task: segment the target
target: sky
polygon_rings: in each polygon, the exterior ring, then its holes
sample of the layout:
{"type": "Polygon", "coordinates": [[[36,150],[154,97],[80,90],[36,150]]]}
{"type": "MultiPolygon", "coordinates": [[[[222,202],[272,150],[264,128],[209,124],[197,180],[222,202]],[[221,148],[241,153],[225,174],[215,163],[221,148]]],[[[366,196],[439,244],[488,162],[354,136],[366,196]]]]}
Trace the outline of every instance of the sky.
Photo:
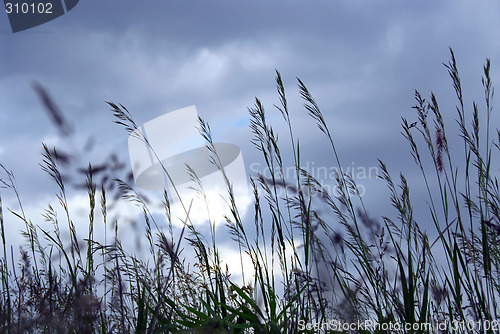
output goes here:
{"type": "MultiPolygon", "coordinates": [[[[416,122],[414,91],[419,90],[425,98],[433,90],[452,125],[456,101],[450,79],[443,64],[450,60],[450,46],[455,52],[465,93],[466,105],[470,108],[473,99],[483,106],[481,81],[482,67],[487,57],[492,61],[491,77],[494,83],[498,81],[500,69],[500,1],[293,1],[150,1],[109,0],[105,1],[82,1],[72,10],[59,18],[29,30],[12,34],[6,14],[0,14],[0,163],[14,174],[24,207],[34,222],[44,225],[40,214],[54,198],[57,187],[40,167],[42,142],[74,154],[81,166],[103,163],[112,153],[128,164],[128,133],[116,123],[106,101],[122,104],[129,110],[136,124],[143,124],[168,112],[195,104],[200,117],[209,122],[215,142],[235,144],[240,148],[247,174],[262,173],[263,159],[253,145],[248,112],[258,96],[265,107],[269,120],[279,137],[286,163],[291,159],[287,125],[273,105],[279,103],[275,85],[275,70],[281,73],[287,94],[295,136],[300,139],[302,160],[317,170],[334,166],[335,161],[327,141],[304,109],[297,86],[297,77],[303,81],[318,103],[330,128],[342,163],[359,171],[378,167],[377,158],[385,161],[396,180],[401,171],[408,177],[413,197],[423,200],[417,207],[425,211],[424,189],[406,143],[400,132],[401,116],[416,122]],[[41,84],[55,101],[73,129],[71,136],[64,136],[51,120],[34,88],[41,84]]],[[[364,200],[368,210],[375,216],[395,214],[388,203],[389,194],[385,184],[374,176],[359,176],[358,181],[365,191],[364,200]]],[[[13,245],[22,242],[18,234],[23,225],[9,213],[4,213],[13,245]]],[[[76,210],[85,211],[85,193],[75,191],[70,194],[70,201],[76,210]]],[[[4,208],[18,209],[13,193],[0,188],[4,208]]]]}

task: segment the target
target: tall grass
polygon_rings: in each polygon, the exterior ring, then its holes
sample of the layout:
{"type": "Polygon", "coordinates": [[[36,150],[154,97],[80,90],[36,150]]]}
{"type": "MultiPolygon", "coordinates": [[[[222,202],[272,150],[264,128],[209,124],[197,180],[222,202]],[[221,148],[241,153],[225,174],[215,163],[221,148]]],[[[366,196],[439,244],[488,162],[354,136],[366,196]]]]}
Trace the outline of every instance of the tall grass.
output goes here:
{"type": "MultiPolygon", "coordinates": [[[[279,141],[264,106],[258,98],[249,110],[253,146],[261,153],[265,167],[271,174],[250,175],[253,198],[251,217],[245,220],[240,216],[231,181],[226,175],[213,141],[209,125],[200,118],[199,129],[209,151],[212,164],[223,173],[229,198],[225,225],[242,258],[250,256],[253,266],[251,278],[243,272],[243,284],[237,284],[224,265],[216,236],[215,222],[208,218],[210,235],[202,235],[190,221],[191,204],[184,202],[185,216],[182,230],[175,229],[170,205],[179,195],[164,190],[162,204],[165,214],[162,219],[151,213],[149,201],[126,178],[110,180],[119,163],[86,167],[82,175],[88,198],[88,230],[84,234],[76,229],[68,202],[68,191],[63,171],[69,164],[64,154],[45,145],[41,167],[57,184],[56,202],[48,205],[43,215],[44,224],[33,223],[25,214],[13,173],[0,164],[2,193],[9,192],[18,200],[18,210],[3,210],[0,196],[0,216],[3,256],[0,262],[2,293],[0,297],[0,327],[2,332],[81,333],[208,333],[411,332],[497,332],[500,289],[500,195],[494,159],[500,148],[500,131],[491,129],[493,92],[489,59],[485,63],[482,83],[484,90],[484,111],[473,101],[471,116],[467,111],[455,56],[451,50],[451,60],[445,64],[457,96],[456,124],[446,124],[434,93],[427,100],[417,91],[414,120],[402,119],[402,134],[409,144],[411,156],[420,171],[427,198],[411,198],[409,182],[403,174],[394,179],[387,164],[379,160],[381,182],[385,182],[393,210],[378,219],[371,216],[353,176],[342,169],[342,161],[326,118],[305,83],[298,79],[298,88],[305,110],[316,123],[330,149],[331,163],[336,167],[336,194],[329,193],[305,166],[281,75],[276,71],[276,84],[279,102],[273,109],[282,116],[288,139],[279,141]],[[123,200],[140,207],[148,251],[147,258],[128,253],[117,236],[121,220],[110,221],[113,200],[123,200]],[[8,219],[20,220],[24,225],[25,242],[18,255],[6,239],[5,227],[8,219]],[[291,150],[295,178],[288,179],[281,149],[291,150]],[[105,231],[104,242],[96,240],[95,233],[99,228],[105,231]],[[415,212],[421,201],[427,205],[427,212],[415,212]],[[187,258],[182,251],[189,248],[195,255],[194,259],[187,258]],[[460,153],[452,143],[458,140],[464,143],[460,153]]],[[[149,145],[146,138],[141,137],[130,113],[125,107],[109,102],[117,123],[149,145]]],[[[37,91],[54,119],[64,126],[62,135],[71,136],[70,127],[42,87],[36,86],[37,91]]],[[[199,196],[204,196],[203,185],[193,169],[187,166],[199,196]]]]}

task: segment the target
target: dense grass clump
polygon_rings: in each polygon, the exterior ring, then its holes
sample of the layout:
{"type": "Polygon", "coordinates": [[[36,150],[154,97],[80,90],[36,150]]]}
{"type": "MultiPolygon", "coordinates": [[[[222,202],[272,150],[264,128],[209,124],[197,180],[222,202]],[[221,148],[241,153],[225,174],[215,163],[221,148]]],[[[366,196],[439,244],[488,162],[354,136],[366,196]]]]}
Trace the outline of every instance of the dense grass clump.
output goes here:
{"type": "MultiPolygon", "coordinates": [[[[169,333],[280,333],[345,332],[379,333],[498,332],[500,285],[500,194],[494,161],[500,150],[500,130],[493,134],[490,124],[494,91],[490,76],[490,61],[486,60],[482,82],[484,89],[484,112],[473,102],[471,116],[467,113],[455,57],[451,51],[451,60],[446,65],[457,97],[456,124],[446,124],[434,93],[427,100],[417,91],[414,120],[402,119],[402,131],[426,189],[428,198],[411,199],[409,184],[403,173],[394,181],[385,162],[379,161],[381,181],[387,184],[392,211],[377,219],[370,216],[352,174],[345,173],[329,127],[317,103],[303,82],[298,79],[298,90],[304,102],[304,109],[318,125],[320,133],[330,145],[331,160],[337,167],[335,194],[328,192],[304,166],[299,139],[294,136],[294,126],[280,72],[275,72],[279,102],[274,107],[288,127],[288,140],[280,140],[270,124],[264,107],[258,98],[249,110],[253,144],[260,152],[271,175],[249,175],[253,192],[252,225],[241,220],[230,179],[225,179],[229,198],[225,225],[242,257],[250,256],[254,275],[245,277],[245,284],[236,284],[222,261],[215,235],[215,223],[211,221],[211,235],[202,235],[190,221],[191,206],[185,202],[184,228],[175,232],[170,210],[175,193],[164,192],[162,204],[165,214],[161,222],[150,210],[151,203],[134,188],[129,177],[116,178],[123,167],[114,156],[106,164],[79,169],[84,181],[79,184],[88,193],[88,231],[83,235],[77,233],[68,204],[68,183],[64,171],[71,162],[64,153],[44,145],[42,168],[57,184],[56,203],[49,204],[43,214],[44,224],[33,223],[25,214],[12,172],[0,164],[2,193],[11,192],[18,201],[18,209],[3,211],[0,197],[0,215],[3,256],[1,260],[0,330],[11,333],[169,333]],[[109,208],[119,199],[140,207],[148,249],[147,259],[128,253],[117,236],[120,219],[110,219],[109,208]],[[19,261],[14,259],[15,251],[6,239],[5,227],[9,218],[24,222],[25,245],[20,249],[19,261]],[[292,181],[286,175],[281,150],[283,141],[291,150],[295,175],[292,181]],[[98,242],[94,236],[97,228],[105,230],[105,242],[98,242]],[[426,204],[428,211],[415,213],[416,200],[426,204]],[[463,142],[462,151],[452,151],[451,142],[463,142]],[[191,249],[196,256],[189,262],[182,249],[191,249]],[[459,132],[453,136],[453,128],[457,123],[459,132]],[[107,231],[114,228],[114,235],[107,237],[107,231]]],[[[37,92],[64,135],[71,136],[71,129],[41,86],[36,86],[37,92]]],[[[130,133],[137,129],[129,111],[121,105],[109,102],[116,121],[130,133]]],[[[207,123],[200,119],[199,129],[212,156],[212,164],[224,172],[207,123]]],[[[192,180],[200,181],[192,169],[192,180]]]]}

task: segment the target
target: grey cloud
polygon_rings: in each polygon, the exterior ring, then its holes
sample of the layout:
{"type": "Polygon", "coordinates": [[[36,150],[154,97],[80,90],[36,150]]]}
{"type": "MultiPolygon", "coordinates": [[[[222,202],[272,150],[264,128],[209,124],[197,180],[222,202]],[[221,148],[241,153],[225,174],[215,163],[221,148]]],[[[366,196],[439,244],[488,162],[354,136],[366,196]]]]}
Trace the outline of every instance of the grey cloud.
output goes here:
{"type": "Polygon", "coordinates": [[[303,109],[297,92],[295,76],[300,77],[308,86],[324,112],[344,160],[372,166],[378,156],[388,161],[396,171],[412,168],[408,150],[399,133],[400,115],[412,120],[413,91],[418,88],[424,94],[435,89],[442,104],[453,110],[454,98],[446,72],[441,63],[449,58],[448,45],[455,49],[466,87],[480,99],[480,72],[485,57],[492,58],[494,78],[498,78],[499,47],[496,37],[500,29],[498,3],[471,5],[467,2],[455,3],[423,1],[418,3],[326,2],[304,2],[300,1],[272,2],[191,1],[183,2],[82,1],[75,9],[62,17],[36,29],[17,34],[2,34],[1,60],[6,66],[0,66],[0,114],[1,162],[13,169],[20,169],[19,178],[26,179],[24,189],[33,188],[33,192],[44,193],[48,184],[30,171],[37,168],[40,150],[38,143],[55,132],[30,85],[34,79],[46,87],[68,118],[74,121],[79,145],[83,146],[87,136],[96,138],[97,156],[102,157],[106,151],[117,151],[127,160],[126,133],[114,124],[105,100],[125,104],[139,124],[169,111],[196,103],[200,115],[210,122],[215,138],[241,145],[247,164],[261,159],[248,142],[251,135],[244,121],[255,96],[262,99],[284,145],[288,145],[285,124],[272,105],[278,102],[273,80],[275,67],[282,73],[292,108],[294,129],[301,138],[304,153],[318,164],[327,165],[332,161],[325,153],[328,145],[317,145],[323,138],[303,109]]]}

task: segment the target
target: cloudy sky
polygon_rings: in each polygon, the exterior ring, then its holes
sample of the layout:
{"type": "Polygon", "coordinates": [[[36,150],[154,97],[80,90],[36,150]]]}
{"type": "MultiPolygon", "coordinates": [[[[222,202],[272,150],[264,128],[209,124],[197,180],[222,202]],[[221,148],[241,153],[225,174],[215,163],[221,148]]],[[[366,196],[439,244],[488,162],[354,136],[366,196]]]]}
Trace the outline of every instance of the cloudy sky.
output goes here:
{"type": "MultiPolygon", "coordinates": [[[[195,104],[199,115],[209,123],[216,141],[236,144],[240,147],[248,174],[254,174],[263,160],[252,145],[247,108],[253,106],[255,97],[261,99],[277,132],[284,152],[290,149],[286,125],[272,105],[280,103],[275,88],[275,68],[282,74],[289,101],[295,134],[300,138],[303,160],[318,167],[331,167],[335,162],[324,137],[302,107],[296,77],[300,78],[314,95],[326,118],[344,166],[369,169],[377,166],[377,158],[384,160],[396,177],[401,170],[413,183],[415,198],[421,194],[420,182],[406,143],[400,133],[401,117],[417,120],[413,109],[415,88],[427,96],[431,90],[435,92],[444,112],[454,117],[454,92],[443,63],[449,60],[449,47],[453,48],[458,62],[468,107],[474,98],[482,105],[481,73],[486,56],[492,60],[492,80],[498,82],[500,70],[500,1],[245,1],[82,1],[72,10],[58,19],[32,29],[12,34],[6,14],[0,15],[0,163],[15,174],[21,197],[35,222],[41,221],[40,212],[53,198],[56,187],[40,169],[42,142],[76,152],[83,166],[89,160],[100,163],[113,153],[128,163],[127,132],[115,123],[106,101],[120,103],[128,108],[137,124],[142,124],[167,112],[195,104]],[[51,121],[33,87],[35,82],[45,87],[73,127],[71,138],[63,137],[51,121]],[[84,149],[90,139],[94,142],[92,151],[84,149]]],[[[387,203],[388,194],[384,184],[373,177],[357,181],[366,188],[365,200],[369,210],[376,215],[393,213],[387,203]]],[[[4,206],[17,210],[12,195],[7,189],[0,189],[4,206]]],[[[13,217],[6,214],[12,237],[21,228],[13,217]]],[[[84,195],[75,195],[75,203],[83,201],[84,195]]]]}

